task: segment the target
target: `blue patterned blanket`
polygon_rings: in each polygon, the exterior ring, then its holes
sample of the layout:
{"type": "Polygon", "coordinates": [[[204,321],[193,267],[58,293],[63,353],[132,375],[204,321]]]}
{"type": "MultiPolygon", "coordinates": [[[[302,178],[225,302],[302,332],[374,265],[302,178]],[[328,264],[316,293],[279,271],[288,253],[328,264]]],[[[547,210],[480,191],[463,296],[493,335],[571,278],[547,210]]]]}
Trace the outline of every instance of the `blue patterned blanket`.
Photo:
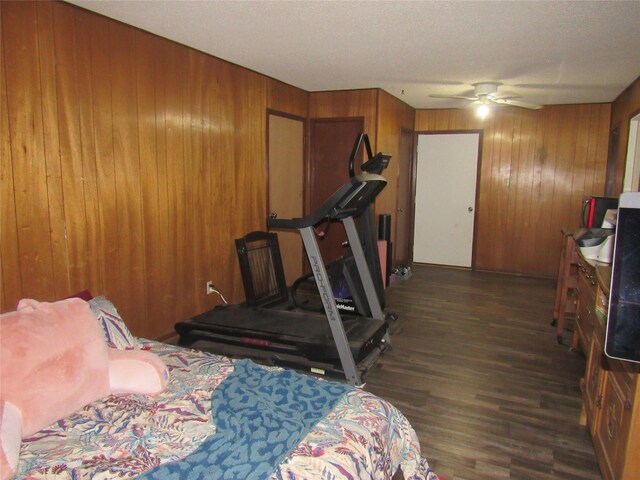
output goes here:
{"type": "Polygon", "coordinates": [[[340,383],[319,381],[313,378],[288,370],[280,371],[265,370],[249,360],[241,360],[235,363],[234,370],[212,394],[212,415],[216,428],[216,434],[210,437],[192,454],[180,461],[164,464],[138,478],[146,479],[182,480],[213,479],[266,479],[305,436],[335,405],[342,396],[352,388],[340,383]]]}

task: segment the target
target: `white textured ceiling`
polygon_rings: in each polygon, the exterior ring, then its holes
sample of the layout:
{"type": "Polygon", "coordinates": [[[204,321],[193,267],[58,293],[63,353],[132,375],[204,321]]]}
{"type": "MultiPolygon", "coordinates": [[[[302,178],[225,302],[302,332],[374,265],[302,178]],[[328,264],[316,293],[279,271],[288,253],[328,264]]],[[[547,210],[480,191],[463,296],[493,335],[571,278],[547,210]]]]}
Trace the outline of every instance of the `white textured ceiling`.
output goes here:
{"type": "Polygon", "coordinates": [[[515,93],[524,101],[546,105],[561,104],[611,102],[640,75],[640,1],[424,1],[371,1],[177,0],[118,1],[112,0],[70,0],[75,4],[256,71],[308,91],[382,88],[416,108],[443,108],[464,106],[464,100],[430,99],[429,94],[460,95],[470,93],[472,83],[487,81],[503,82],[499,94],[515,93]]]}

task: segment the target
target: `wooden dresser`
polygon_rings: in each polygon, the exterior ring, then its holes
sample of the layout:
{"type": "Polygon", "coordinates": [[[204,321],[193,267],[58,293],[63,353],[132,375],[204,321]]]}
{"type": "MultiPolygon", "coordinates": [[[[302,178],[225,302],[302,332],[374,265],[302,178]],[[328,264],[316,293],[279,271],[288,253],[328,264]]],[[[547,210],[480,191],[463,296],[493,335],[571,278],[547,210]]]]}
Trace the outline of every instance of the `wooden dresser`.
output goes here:
{"type": "Polygon", "coordinates": [[[640,367],[633,363],[614,360],[605,356],[604,351],[606,317],[611,271],[609,266],[597,265],[578,256],[578,302],[573,341],[573,347],[582,349],[587,359],[585,375],[581,383],[583,402],[581,424],[588,426],[593,442],[602,475],[605,480],[640,480],[640,390],[639,379],[640,367]]]}

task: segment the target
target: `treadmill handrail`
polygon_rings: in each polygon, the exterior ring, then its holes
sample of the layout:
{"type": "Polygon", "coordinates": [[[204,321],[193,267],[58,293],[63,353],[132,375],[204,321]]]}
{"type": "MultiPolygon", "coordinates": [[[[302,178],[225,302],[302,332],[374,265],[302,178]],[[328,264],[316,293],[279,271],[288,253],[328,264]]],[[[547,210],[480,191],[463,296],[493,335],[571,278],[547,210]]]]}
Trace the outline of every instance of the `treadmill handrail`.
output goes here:
{"type": "Polygon", "coordinates": [[[348,216],[355,217],[361,214],[373,201],[386,185],[386,179],[380,175],[374,174],[364,173],[351,178],[349,182],[343,185],[327,200],[317,209],[313,212],[303,217],[288,219],[282,219],[270,217],[267,220],[267,227],[271,228],[290,229],[299,229],[314,226],[327,219],[332,220],[342,219],[348,216]],[[366,202],[362,202],[358,199],[356,206],[350,206],[351,201],[368,185],[373,183],[377,187],[367,192],[366,202]]]}
{"type": "Polygon", "coordinates": [[[355,176],[355,162],[358,155],[361,144],[364,140],[367,154],[367,161],[366,163],[372,159],[373,155],[368,135],[364,133],[359,133],[356,138],[356,141],[352,150],[349,160],[348,169],[350,178],[355,176]]]}

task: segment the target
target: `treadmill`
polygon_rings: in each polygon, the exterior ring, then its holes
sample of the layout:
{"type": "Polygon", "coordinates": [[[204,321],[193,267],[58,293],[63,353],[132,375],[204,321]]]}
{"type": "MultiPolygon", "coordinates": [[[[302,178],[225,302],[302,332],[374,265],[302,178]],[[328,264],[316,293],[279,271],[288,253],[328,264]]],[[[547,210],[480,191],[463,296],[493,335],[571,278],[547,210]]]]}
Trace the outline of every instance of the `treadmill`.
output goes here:
{"type": "MultiPolygon", "coordinates": [[[[362,284],[359,280],[354,258],[349,243],[345,242],[346,249],[344,255],[326,265],[329,276],[338,281],[343,280],[343,285],[338,284],[336,290],[344,295],[335,294],[337,307],[342,311],[358,315],[369,316],[373,315],[368,306],[362,284]]],[[[381,267],[376,234],[376,227],[373,204],[370,204],[358,217],[357,225],[359,238],[364,249],[368,267],[372,277],[380,305],[384,312],[385,306],[385,281],[381,267]]],[[[356,138],[348,163],[348,170],[350,179],[357,175],[355,165],[360,153],[361,147],[364,143],[367,161],[360,165],[361,172],[380,175],[390,162],[391,155],[381,152],[373,155],[368,135],[360,132],[356,138]]],[[[311,301],[310,293],[299,287],[304,287],[310,281],[314,281],[313,273],[308,273],[303,275],[294,282],[291,288],[291,296],[294,305],[302,310],[313,311],[323,311],[319,301],[311,301]],[[299,295],[299,290],[303,292],[299,295]]],[[[391,312],[386,312],[385,317],[390,323],[395,322],[398,318],[396,314],[391,312]]],[[[312,295],[317,295],[318,291],[313,291],[312,295]]]]}
{"type": "Polygon", "coordinates": [[[388,328],[360,241],[354,219],[366,211],[386,185],[386,180],[379,175],[365,173],[353,177],[315,211],[302,218],[285,219],[267,218],[267,226],[273,229],[298,230],[302,237],[306,252],[326,314],[237,305],[233,306],[221,306],[175,325],[179,338],[179,345],[189,347],[201,341],[223,346],[219,353],[248,355],[266,359],[275,365],[308,367],[314,373],[341,373],[352,386],[363,386],[363,374],[390,345],[388,328]],[[345,228],[372,317],[341,315],[337,307],[314,232],[314,226],[326,221],[341,222],[345,228]]]}

